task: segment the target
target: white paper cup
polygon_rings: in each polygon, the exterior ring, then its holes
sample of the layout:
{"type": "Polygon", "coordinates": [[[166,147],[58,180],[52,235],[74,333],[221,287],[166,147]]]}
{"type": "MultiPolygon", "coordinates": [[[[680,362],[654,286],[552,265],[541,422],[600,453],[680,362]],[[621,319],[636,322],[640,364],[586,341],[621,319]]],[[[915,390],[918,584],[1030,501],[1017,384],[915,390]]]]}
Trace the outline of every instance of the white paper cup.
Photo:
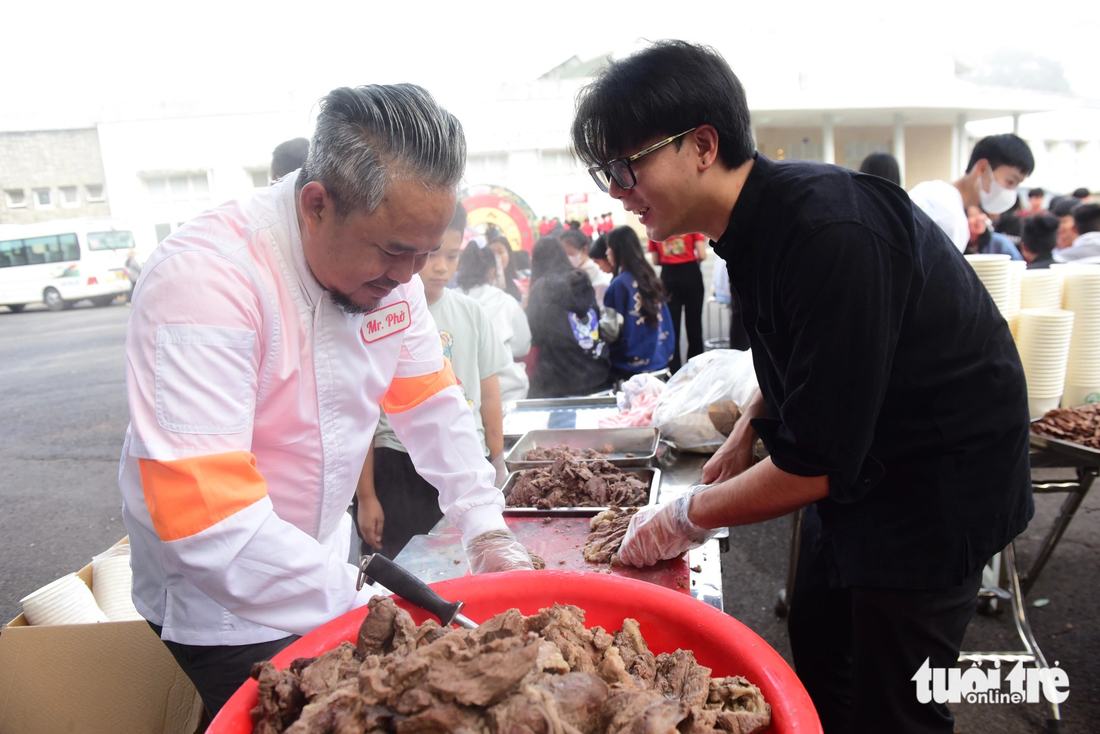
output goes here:
{"type": "Polygon", "coordinates": [[[25,615],[31,625],[77,624],[107,622],[107,618],[98,606],[90,589],[75,573],[70,573],[39,589],[21,600],[25,615]]]}
{"type": "Polygon", "coordinates": [[[142,618],[133,605],[131,594],[132,580],[129,546],[121,544],[93,558],[93,581],[92,588],[95,599],[110,621],[123,621],[142,618]]]}
{"type": "Polygon", "coordinates": [[[1061,400],[1061,407],[1073,407],[1100,403],[1100,381],[1095,381],[1089,386],[1080,386],[1067,384],[1061,400]]]}
{"type": "Polygon", "coordinates": [[[1058,397],[1050,398],[1032,398],[1029,394],[1029,406],[1030,418],[1035,419],[1040,418],[1048,411],[1059,407],[1060,401],[1058,397]]]}

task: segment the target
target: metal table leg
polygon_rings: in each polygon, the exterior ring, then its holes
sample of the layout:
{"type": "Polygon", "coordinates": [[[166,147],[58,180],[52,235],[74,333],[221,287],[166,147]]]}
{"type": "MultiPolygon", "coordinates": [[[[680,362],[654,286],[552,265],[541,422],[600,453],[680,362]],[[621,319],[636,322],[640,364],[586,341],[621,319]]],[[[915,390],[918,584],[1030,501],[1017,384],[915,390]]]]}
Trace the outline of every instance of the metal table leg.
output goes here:
{"type": "Polygon", "coordinates": [[[1079,478],[1076,488],[1072,484],[1060,483],[1053,483],[1038,486],[1052,488],[1056,491],[1067,491],[1068,495],[1064,501],[1057,518],[1049,530],[1039,553],[1029,569],[1020,575],[1023,596],[1028,594],[1087,494],[1097,476],[1098,469],[1094,467],[1082,467],[1077,469],[1079,478]]]}

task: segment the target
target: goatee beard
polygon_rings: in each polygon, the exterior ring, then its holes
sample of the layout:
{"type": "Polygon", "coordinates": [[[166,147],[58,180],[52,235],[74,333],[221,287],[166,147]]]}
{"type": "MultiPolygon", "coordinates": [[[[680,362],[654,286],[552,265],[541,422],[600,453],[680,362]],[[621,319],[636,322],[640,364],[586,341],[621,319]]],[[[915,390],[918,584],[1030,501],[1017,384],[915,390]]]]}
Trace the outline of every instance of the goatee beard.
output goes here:
{"type": "Polygon", "coordinates": [[[372,312],[378,308],[378,302],[371,306],[365,306],[354,301],[347,295],[339,291],[331,290],[329,292],[334,303],[347,315],[363,315],[372,312]]]}

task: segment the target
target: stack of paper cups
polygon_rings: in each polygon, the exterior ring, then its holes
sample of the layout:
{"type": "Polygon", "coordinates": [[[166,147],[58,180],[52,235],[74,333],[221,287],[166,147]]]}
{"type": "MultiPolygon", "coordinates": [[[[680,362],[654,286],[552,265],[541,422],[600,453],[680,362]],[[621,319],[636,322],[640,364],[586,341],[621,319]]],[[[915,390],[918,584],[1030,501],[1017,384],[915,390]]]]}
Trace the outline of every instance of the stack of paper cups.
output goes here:
{"type": "Polygon", "coordinates": [[[1021,308],[1033,309],[1038,308],[1062,308],[1063,302],[1063,277],[1061,271],[1048,269],[1038,269],[1034,270],[1025,270],[1022,276],[1021,287],[1021,308]]]}
{"type": "Polygon", "coordinates": [[[987,254],[974,254],[965,256],[993,299],[1003,316],[1009,314],[1010,287],[1011,283],[1010,269],[1009,265],[1010,259],[1009,255],[987,254]]]}
{"type": "Polygon", "coordinates": [[[1008,311],[1005,315],[1006,320],[1009,324],[1013,338],[1017,336],[1019,313],[1022,307],[1022,283],[1027,265],[1026,261],[1020,260],[1009,260],[1009,274],[1010,278],[1009,289],[1008,311]]]}
{"type": "Polygon", "coordinates": [[[1073,267],[1061,270],[1065,275],[1064,307],[1075,314],[1067,366],[1066,385],[1063,398],[1063,407],[1076,406],[1100,400],[1100,267],[1073,267]]]}
{"type": "Polygon", "coordinates": [[[1074,322],[1074,312],[1061,309],[1022,309],[1020,316],[1017,344],[1027,383],[1031,418],[1040,417],[1049,410],[1058,407],[1064,389],[1067,361],[1074,322]]]}
{"type": "Polygon", "coordinates": [[[80,624],[107,622],[107,618],[97,604],[91,591],[82,579],[74,573],[70,573],[39,589],[20,601],[29,625],[47,625],[80,624]]]}
{"type": "Polygon", "coordinates": [[[131,598],[132,574],[130,563],[130,545],[124,544],[116,546],[93,558],[93,577],[92,590],[96,601],[111,622],[143,619],[134,606],[131,598]]]}

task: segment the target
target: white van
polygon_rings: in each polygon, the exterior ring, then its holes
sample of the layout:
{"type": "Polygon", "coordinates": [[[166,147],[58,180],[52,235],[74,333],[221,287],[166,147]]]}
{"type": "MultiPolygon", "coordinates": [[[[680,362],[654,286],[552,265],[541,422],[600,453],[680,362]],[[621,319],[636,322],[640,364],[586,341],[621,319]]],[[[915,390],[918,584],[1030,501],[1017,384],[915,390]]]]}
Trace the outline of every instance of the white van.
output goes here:
{"type": "Polygon", "coordinates": [[[29,303],[44,302],[50,310],[58,311],[70,308],[78,301],[88,299],[98,306],[107,306],[119,295],[129,292],[131,285],[125,267],[129,251],[138,249],[132,229],[127,223],[112,218],[80,218],[32,224],[0,226],[0,303],[18,313],[29,303]]]}

